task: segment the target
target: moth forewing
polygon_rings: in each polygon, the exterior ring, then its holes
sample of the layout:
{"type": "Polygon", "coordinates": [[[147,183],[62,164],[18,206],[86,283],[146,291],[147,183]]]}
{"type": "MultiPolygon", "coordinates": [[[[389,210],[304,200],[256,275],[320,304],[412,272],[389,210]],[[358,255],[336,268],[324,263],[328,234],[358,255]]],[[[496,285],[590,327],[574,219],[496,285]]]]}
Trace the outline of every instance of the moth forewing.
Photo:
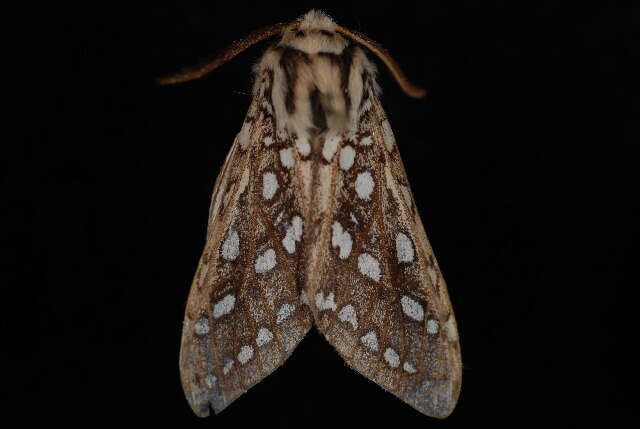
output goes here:
{"type": "Polygon", "coordinates": [[[363,75],[362,94],[350,94],[362,100],[353,125],[342,140],[332,163],[333,197],[327,207],[318,203],[313,213],[323,213],[317,217],[323,232],[318,240],[307,245],[316,248],[308,264],[314,268],[314,279],[308,284],[316,324],[350,366],[425,414],[441,418],[448,416],[455,405],[460,389],[461,373],[460,352],[454,318],[444,282],[416,209],[390,126],[379,100],[371,64],[351,71],[351,76],[363,75]]]}
{"type": "Polygon", "coordinates": [[[380,103],[375,67],[361,48],[341,35],[365,45],[383,60],[407,95],[422,97],[425,91],[410,84],[385,50],[363,35],[336,25],[327,15],[318,11],[311,11],[291,24],[271,26],[257,31],[233,45],[211,63],[164,78],[162,83],[172,83],[202,76],[257,41],[278,33],[282,40],[269,47],[255,67],[254,99],[213,190],[206,244],[191,289],[184,322],[180,362],[182,382],[187,398],[197,415],[208,415],[211,406],[217,413],[283,362],[314,323],[350,366],[426,415],[443,418],[453,410],[460,391],[461,363],[456,324],[447,289],[418,215],[390,125],[380,103]]]}
{"type": "Polygon", "coordinates": [[[183,387],[192,409],[199,416],[208,416],[210,405],[217,413],[284,362],[311,326],[311,315],[301,304],[296,276],[298,257],[290,252],[299,242],[302,227],[299,204],[291,187],[292,173],[281,167],[280,152],[287,150],[291,140],[278,140],[275,134],[273,111],[267,89],[272,86],[272,74],[266,72],[258,75],[252,104],[215,185],[211,203],[207,241],[191,289],[184,321],[180,358],[180,368],[183,387]]]}
{"type": "MultiPolygon", "coordinates": [[[[407,382],[407,386],[414,386],[415,397],[407,387],[401,398],[423,413],[440,418],[447,417],[453,410],[457,402],[461,386],[462,368],[460,348],[456,322],[445,281],[427,236],[412,194],[394,136],[379,99],[374,98],[374,109],[379,127],[377,142],[383,143],[389,154],[385,159],[385,185],[388,193],[385,223],[390,226],[389,231],[400,231],[389,235],[389,245],[397,272],[395,278],[401,292],[399,301],[405,323],[411,325],[419,322],[420,308],[411,301],[424,300],[422,331],[424,347],[423,356],[423,377],[407,382]],[[398,216],[393,211],[394,201],[399,205],[398,216]]],[[[404,373],[407,378],[414,373],[403,365],[404,373]]]]}

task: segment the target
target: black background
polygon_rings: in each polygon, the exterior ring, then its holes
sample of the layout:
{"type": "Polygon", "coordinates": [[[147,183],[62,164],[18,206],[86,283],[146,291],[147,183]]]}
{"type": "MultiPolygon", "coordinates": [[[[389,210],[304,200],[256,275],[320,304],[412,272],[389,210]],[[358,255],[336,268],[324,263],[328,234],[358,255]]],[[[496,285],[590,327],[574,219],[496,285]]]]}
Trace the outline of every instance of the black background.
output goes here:
{"type": "Polygon", "coordinates": [[[2,185],[6,238],[1,260],[14,298],[4,300],[3,328],[12,335],[3,377],[8,409],[20,412],[25,421],[42,417],[51,422],[174,424],[207,427],[333,427],[404,426],[581,427],[603,423],[614,427],[638,414],[633,392],[637,367],[637,263],[631,247],[638,242],[637,147],[640,137],[639,98],[636,90],[639,12],[621,3],[602,2],[599,7],[555,2],[500,2],[347,3],[209,2],[182,1],[167,5],[87,5],[36,11],[15,38],[32,43],[19,67],[26,83],[8,84],[23,94],[15,112],[28,121],[18,145],[8,143],[2,185]],[[202,80],[171,87],[157,87],[153,78],[193,63],[263,25],[291,20],[313,7],[325,8],[339,24],[364,32],[390,50],[410,78],[429,91],[426,100],[406,98],[379,62],[384,105],[396,136],[418,207],[446,279],[458,320],[464,364],[462,392],[456,411],[444,422],[425,417],[350,369],[314,329],[284,365],[217,416],[199,420],[190,410],[181,390],[177,362],[184,305],[204,240],[210,194],[217,175],[250,103],[251,67],[268,43],[260,43],[202,80]]]}

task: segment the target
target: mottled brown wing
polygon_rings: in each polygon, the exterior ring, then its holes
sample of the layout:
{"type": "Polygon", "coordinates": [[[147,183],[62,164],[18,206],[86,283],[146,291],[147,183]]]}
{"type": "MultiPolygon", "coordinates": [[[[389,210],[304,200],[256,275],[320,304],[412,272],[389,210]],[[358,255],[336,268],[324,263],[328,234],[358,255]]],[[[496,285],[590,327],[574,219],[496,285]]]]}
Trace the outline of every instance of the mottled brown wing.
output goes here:
{"type": "Polygon", "coordinates": [[[456,324],[446,286],[417,212],[389,123],[371,85],[367,85],[357,129],[344,136],[338,154],[325,169],[330,195],[325,204],[314,209],[317,216],[314,222],[320,225],[317,240],[310,244],[309,266],[312,274],[307,286],[316,325],[349,365],[424,414],[440,418],[448,416],[455,406],[461,386],[461,358],[456,324]]]}
{"type": "Polygon", "coordinates": [[[217,413],[282,364],[310,328],[312,317],[307,307],[301,304],[297,275],[301,252],[295,252],[301,241],[303,221],[295,190],[299,186],[293,173],[297,160],[289,138],[278,138],[275,133],[271,100],[272,74],[259,75],[253,100],[243,126],[234,143],[216,183],[212,199],[206,243],[191,288],[184,321],[180,357],[181,379],[186,396],[195,413],[200,416],[208,416],[210,407],[217,413]]]}

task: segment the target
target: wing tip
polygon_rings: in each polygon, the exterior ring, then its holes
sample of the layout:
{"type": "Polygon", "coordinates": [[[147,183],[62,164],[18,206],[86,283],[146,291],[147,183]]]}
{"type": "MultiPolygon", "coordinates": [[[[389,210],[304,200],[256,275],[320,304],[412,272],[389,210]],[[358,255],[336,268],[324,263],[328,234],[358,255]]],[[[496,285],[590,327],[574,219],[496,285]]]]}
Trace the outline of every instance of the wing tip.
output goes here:
{"type": "Polygon", "coordinates": [[[210,415],[211,394],[207,392],[190,392],[186,394],[187,400],[192,410],[197,416],[202,418],[207,417],[210,415]]]}
{"type": "Polygon", "coordinates": [[[459,384],[454,383],[450,380],[442,380],[444,381],[435,382],[429,387],[425,395],[417,398],[414,405],[417,410],[424,414],[434,418],[443,419],[447,418],[455,409],[460,391],[459,384]]]}
{"type": "Polygon", "coordinates": [[[197,416],[202,418],[210,416],[212,410],[214,414],[218,414],[225,409],[228,404],[221,396],[217,395],[215,391],[204,391],[202,392],[189,392],[186,396],[189,404],[192,410],[197,416]]]}

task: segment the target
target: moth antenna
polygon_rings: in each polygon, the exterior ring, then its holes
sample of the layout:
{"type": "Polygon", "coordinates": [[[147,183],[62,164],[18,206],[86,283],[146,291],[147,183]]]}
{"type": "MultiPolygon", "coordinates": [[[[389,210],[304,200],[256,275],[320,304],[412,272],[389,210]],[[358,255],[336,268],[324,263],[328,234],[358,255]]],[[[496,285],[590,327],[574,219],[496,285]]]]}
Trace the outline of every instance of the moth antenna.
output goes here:
{"type": "Polygon", "coordinates": [[[180,83],[201,78],[232,59],[239,54],[251,46],[265,39],[273,36],[282,32],[287,25],[279,23],[257,29],[245,37],[232,43],[229,47],[215,54],[212,58],[202,61],[199,65],[187,67],[179,71],[158,78],[157,82],[162,85],[168,85],[180,83]]]}
{"type": "Polygon", "coordinates": [[[415,98],[422,98],[426,96],[426,90],[415,85],[405,76],[397,62],[393,58],[389,52],[380,45],[363,34],[356,31],[350,30],[337,24],[336,31],[344,35],[365,46],[378,56],[385,64],[402,90],[409,96],[415,98]]]}

